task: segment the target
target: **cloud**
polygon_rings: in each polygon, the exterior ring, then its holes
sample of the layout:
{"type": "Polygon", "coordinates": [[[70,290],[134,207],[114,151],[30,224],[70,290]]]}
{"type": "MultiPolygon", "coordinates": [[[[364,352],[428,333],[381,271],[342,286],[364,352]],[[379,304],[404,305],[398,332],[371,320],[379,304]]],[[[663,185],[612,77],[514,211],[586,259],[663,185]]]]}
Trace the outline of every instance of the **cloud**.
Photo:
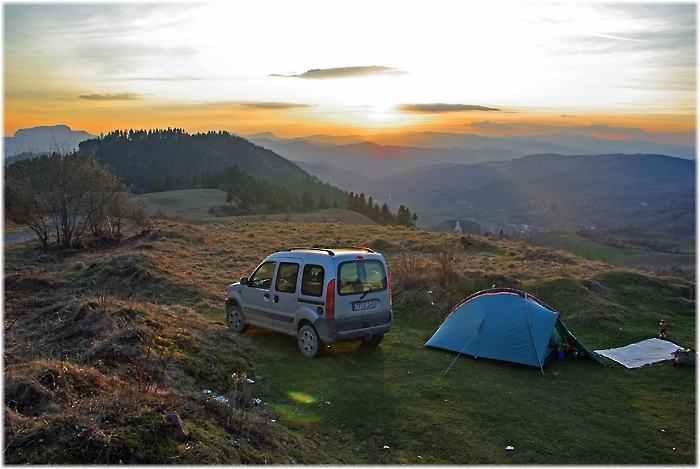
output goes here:
{"type": "Polygon", "coordinates": [[[80,95],[79,98],[81,99],[99,101],[125,101],[140,100],[144,96],[139,94],[126,92],[125,93],[109,94],[98,94],[80,95]]]}
{"type": "Polygon", "coordinates": [[[300,108],[307,108],[312,106],[308,104],[289,103],[281,102],[262,102],[258,103],[243,103],[242,106],[264,109],[273,109],[280,110],[300,108]]]}
{"type": "Polygon", "coordinates": [[[471,111],[499,111],[499,109],[476,105],[452,104],[436,103],[431,104],[404,104],[399,106],[397,110],[415,112],[448,112],[471,111]]]}
{"type": "Polygon", "coordinates": [[[468,126],[477,128],[483,130],[509,131],[513,131],[519,128],[515,125],[503,124],[490,121],[484,121],[482,122],[476,122],[469,124],[465,124],[468,126]]]}
{"type": "Polygon", "coordinates": [[[281,75],[283,74],[272,74],[269,76],[278,77],[293,78],[316,79],[335,79],[374,75],[402,75],[406,73],[394,68],[382,66],[355,66],[351,67],[345,67],[322,69],[313,69],[301,74],[281,75]]]}

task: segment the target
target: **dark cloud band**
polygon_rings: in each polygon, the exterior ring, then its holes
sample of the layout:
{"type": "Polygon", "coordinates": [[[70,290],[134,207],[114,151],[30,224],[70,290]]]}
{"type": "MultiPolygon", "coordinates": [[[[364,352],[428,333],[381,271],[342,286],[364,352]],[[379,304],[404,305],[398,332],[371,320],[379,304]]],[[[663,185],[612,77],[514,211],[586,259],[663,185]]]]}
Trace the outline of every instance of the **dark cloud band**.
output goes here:
{"type": "Polygon", "coordinates": [[[280,77],[294,78],[315,79],[334,79],[375,75],[400,75],[405,73],[391,67],[379,66],[355,66],[351,67],[345,67],[322,69],[313,69],[301,74],[284,75],[280,74],[272,74],[269,76],[280,77]]]}
{"type": "Polygon", "coordinates": [[[124,101],[137,100],[142,99],[142,95],[126,92],[128,93],[108,94],[98,94],[80,95],[79,98],[81,99],[99,101],[124,101]]]}
{"type": "Polygon", "coordinates": [[[398,107],[398,109],[402,111],[421,112],[448,112],[471,111],[499,111],[499,109],[476,105],[454,104],[433,103],[431,104],[405,104],[398,107]]]}

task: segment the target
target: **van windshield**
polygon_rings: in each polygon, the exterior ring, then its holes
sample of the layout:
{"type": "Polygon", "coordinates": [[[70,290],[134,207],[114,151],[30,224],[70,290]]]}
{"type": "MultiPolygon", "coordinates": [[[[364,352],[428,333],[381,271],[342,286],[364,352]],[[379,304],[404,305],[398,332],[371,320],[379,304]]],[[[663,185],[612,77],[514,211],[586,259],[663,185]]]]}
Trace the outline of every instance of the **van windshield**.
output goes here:
{"type": "Polygon", "coordinates": [[[338,270],[338,293],[341,295],[347,295],[359,293],[367,293],[371,291],[381,291],[387,289],[387,278],[386,271],[382,262],[378,260],[359,260],[340,263],[338,270]]]}

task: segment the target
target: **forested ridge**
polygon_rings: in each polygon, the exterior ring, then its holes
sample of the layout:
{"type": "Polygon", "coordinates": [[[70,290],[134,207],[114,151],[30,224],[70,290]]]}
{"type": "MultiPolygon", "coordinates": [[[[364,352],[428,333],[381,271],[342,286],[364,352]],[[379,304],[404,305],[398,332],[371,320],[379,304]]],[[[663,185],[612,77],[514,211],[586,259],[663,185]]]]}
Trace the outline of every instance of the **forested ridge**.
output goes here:
{"type": "Polygon", "coordinates": [[[202,176],[206,177],[235,166],[254,178],[261,178],[270,182],[283,185],[290,177],[310,180],[310,176],[294,164],[271,151],[252,144],[244,139],[225,132],[213,132],[189,134],[180,129],[114,131],[98,138],[84,141],[80,145],[80,152],[91,154],[102,164],[119,174],[127,185],[133,185],[133,192],[155,192],[179,188],[183,189],[202,184],[202,176]]]}
{"type": "Polygon", "coordinates": [[[226,204],[221,207],[228,214],[275,213],[333,207],[349,209],[366,215],[382,224],[398,224],[413,226],[416,217],[403,204],[394,216],[386,205],[381,207],[369,197],[366,201],[363,193],[360,201],[359,196],[330,185],[307,173],[293,163],[271,151],[255,145],[244,139],[224,131],[190,134],[181,129],[167,129],[116,131],[80,143],[79,152],[84,156],[90,156],[119,176],[134,194],[196,188],[214,188],[226,191],[226,204]]]}

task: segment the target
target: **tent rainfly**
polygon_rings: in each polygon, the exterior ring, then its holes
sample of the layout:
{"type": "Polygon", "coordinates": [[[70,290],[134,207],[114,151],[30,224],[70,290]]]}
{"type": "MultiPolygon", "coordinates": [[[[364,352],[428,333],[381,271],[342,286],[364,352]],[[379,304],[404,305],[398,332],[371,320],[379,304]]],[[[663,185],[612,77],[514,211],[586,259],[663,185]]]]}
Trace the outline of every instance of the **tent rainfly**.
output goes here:
{"type": "Polygon", "coordinates": [[[492,359],[538,367],[544,375],[543,367],[560,346],[567,345],[604,364],[602,357],[586,348],[569,330],[561,320],[558,312],[529,294],[515,289],[488,289],[476,293],[468,297],[455,307],[443,320],[431,338],[427,341],[426,346],[448,350],[471,356],[492,359]]]}

